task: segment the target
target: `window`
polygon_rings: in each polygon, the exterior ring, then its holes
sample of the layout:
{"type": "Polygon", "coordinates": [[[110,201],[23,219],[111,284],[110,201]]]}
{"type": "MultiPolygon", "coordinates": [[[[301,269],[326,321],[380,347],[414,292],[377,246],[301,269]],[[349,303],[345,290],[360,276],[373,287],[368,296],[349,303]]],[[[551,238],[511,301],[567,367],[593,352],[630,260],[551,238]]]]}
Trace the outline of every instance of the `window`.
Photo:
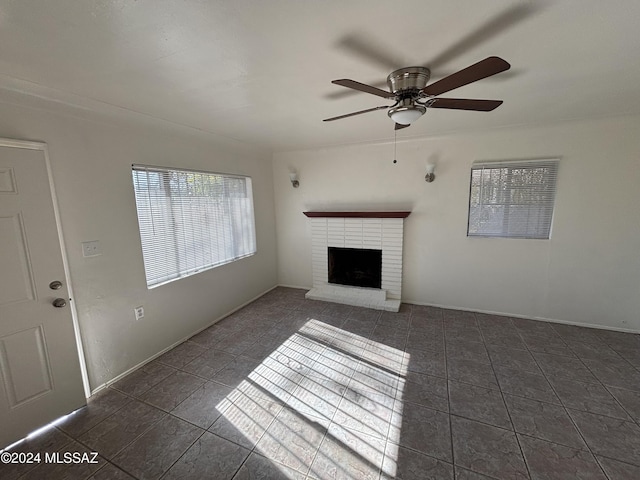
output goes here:
{"type": "Polygon", "coordinates": [[[544,159],[543,160],[474,162],[471,171],[470,199],[468,225],[468,236],[500,237],[549,239],[554,205],[558,159],[544,159]]]}
{"type": "Polygon", "coordinates": [[[138,165],[134,165],[132,172],[147,284],[149,288],[239,259],[256,253],[256,246],[251,179],[247,177],[196,171],[190,171],[138,165]]]}

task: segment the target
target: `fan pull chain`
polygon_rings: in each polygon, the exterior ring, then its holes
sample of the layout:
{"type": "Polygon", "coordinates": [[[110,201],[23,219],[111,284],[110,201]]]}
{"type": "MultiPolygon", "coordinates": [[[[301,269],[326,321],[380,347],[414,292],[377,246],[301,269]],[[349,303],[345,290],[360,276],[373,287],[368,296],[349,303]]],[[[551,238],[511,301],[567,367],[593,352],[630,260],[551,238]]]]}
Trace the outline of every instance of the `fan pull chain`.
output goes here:
{"type": "Polygon", "coordinates": [[[397,130],[394,130],[394,156],[393,163],[396,164],[397,162],[397,154],[396,156],[397,148],[397,130]]]}

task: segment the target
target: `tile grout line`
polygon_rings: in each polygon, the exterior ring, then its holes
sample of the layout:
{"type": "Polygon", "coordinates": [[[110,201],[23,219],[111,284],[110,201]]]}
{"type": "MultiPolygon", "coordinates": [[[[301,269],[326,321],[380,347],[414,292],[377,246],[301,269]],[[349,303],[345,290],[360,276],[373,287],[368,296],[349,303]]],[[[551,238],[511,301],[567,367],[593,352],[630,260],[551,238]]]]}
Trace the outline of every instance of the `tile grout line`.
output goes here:
{"type": "Polygon", "coordinates": [[[177,464],[184,455],[188,452],[190,448],[201,439],[207,431],[208,430],[203,430],[203,432],[199,435],[196,438],[184,451],[171,465],[171,466],[164,471],[159,478],[159,480],[166,477],[167,473],[173,468],[173,466],[177,464]]]}
{"type": "MultiPolygon", "coordinates": [[[[561,398],[558,394],[555,388],[549,380],[547,374],[540,366],[536,358],[529,349],[529,348],[523,338],[523,342],[527,348],[537,366],[541,371],[543,376],[554,393],[559,400],[564,411],[569,420],[587,448],[588,451],[592,456],[595,462],[600,468],[601,471],[606,478],[610,478],[600,463],[596,455],[592,450],[591,447],[585,438],[582,432],[578,427],[561,398]]],[[[568,348],[570,348],[568,344],[558,334],[552,326],[552,329],[568,348]]],[[[576,357],[589,372],[592,373],[580,358],[576,354],[576,357]]],[[[574,447],[570,447],[579,450],[581,450],[574,447]]],[[[599,381],[595,375],[593,376],[599,381]]],[[[549,443],[555,443],[554,441],[549,443]]]]}
{"type": "MultiPolygon", "coordinates": [[[[311,475],[311,468],[315,461],[318,456],[320,448],[325,441],[329,432],[330,427],[334,422],[335,417],[345,396],[349,384],[355,373],[355,367],[349,378],[346,382],[345,388],[340,396],[340,400],[337,402],[337,406],[330,419],[323,435],[314,454],[312,459],[310,460],[309,465],[305,474],[305,479],[309,479],[311,475]]],[[[308,378],[312,381],[316,382],[316,379],[310,378],[307,374],[303,374],[303,378],[308,378]]],[[[323,351],[325,351],[331,347],[331,345],[325,345],[323,351]]],[[[301,378],[298,384],[299,386],[301,381],[302,382],[301,378]]],[[[348,316],[343,323],[347,321],[348,316]]],[[[337,337],[333,336],[334,340],[337,337]]]]}
{"type": "MultiPolygon", "coordinates": [[[[611,396],[618,406],[628,415],[631,420],[631,423],[634,423],[640,427],[640,420],[635,418],[619,400],[616,396],[611,393],[610,388],[619,388],[633,392],[637,392],[634,390],[626,389],[622,387],[617,387],[605,384],[595,375],[588,365],[583,362],[581,357],[576,353],[576,358],[578,358],[589,372],[594,376],[599,383],[598,385],[603,387],[607,393],[611,396]]],[[[607,343],[603,341],[605,344],[621,358],[629,364],[633,366],[630,362],[607,344],[607,343]]],[[[629,420],[621,419],[604,414],[596,414],[620,420],[628,421],[629,420]]],[[[571,345],[567,344],[568,347],[573,351],[571,345]]],[[[575,408],[573,410],[586,411],[575,408]]],[[[597,358],[592,360],[600,362],[597,358]]],[[[585,412],[588,413],[595,414],[595,413],[587,411],[585,412]]],[[[588,382],[580,382],[584,384],[588,382]]]]}
{"type": "MultiPolygon", "coordinates": [[[[61,429],[56,424],[55,428],[76,442],[93,451],[93,447],[78,438],[104,422],[112,416],[114,415],[131,402],[127,402],[127,403],[84,432],[77,436],[68,433],[61,429]]],[[[151,425],[139,435],[135,437],[132,441],[128,443],[114,454],[112,459],[102,456],[103,459],[108,463],[123,471],[135,479],[139,478],[120,465],[113,462],[113,458],[124,450],[157,424],[162,419],[160,419],[151,425]]],[[[88,476],[90,477],[106,467],[106,464],[88,476]]],[[[123,392],[117,391],[126,396],[132,400],[137,400],[137,399],[123,392]]],[[[163,411],[154,406],[153,408],[159,410],[163,413],[163,411]]]]}
{"type": "MultiPolygon", "coordinates": [[[[532,478],[530,467],[525,455],[513,421],[513,419],[505,400],[504,393],[498,377],[496,373],[492,358],[487,348],[487,354],[489,358],[491,369],[498,384],[498,390],[509,419],[512,429],[515,438],[529,478],[532,478]]],[[[483,345],[486,347],[485,335],[478,322],[478,329],[483,340],[483,345]]],[[[474,317],[477,323],[477,318],[474,313],[474,317]]]]}
{"type": "MultiPolygon", "coordinates": [[[[151,403],[144,399],[140,398],[121,392],[134,400],[144,404],[161,412],[162,414],[170,416],[178,420],[186,423],[203,431],[202,435],[207,432],[222,438],[230,442],[245,448],[245,447],[234,440],[227,438],[210,431],[209,430],[218,419],[220,416],[208,427],[204,428],[201,426],[196,424],[191,421],[178,416],[173,413],[174,409],[185,401],[194,393],[204,386],[202,386],[197,388],[186,398],[177,405],[171,411],[167,411],[151,403]]],[[[124,447],[117,452],[114,456],[120,453],[129,446],[154,427],[158,423],[163,420],[161,418],[134,439],[124,447]]],[[[228,388],[232,388],[219,382],[210,381],[214,383],[228,388]]]]}
{"type": "MultiPolygon", "coordinates": [[[[640,423],[635,418],[618,400],[610,391],[609,388],[621,388],[633,392],[637,392],[634,390],[626,389],[622,387],[617,387],[610,385],[608,385],[603,382],[594,374],[592,370],[583,360],[579,355],[573,352],[576,356],[576,357],[598,382],[597,385],[603,387],[604,389],[631,419],[631,423],[635,423],[640,426],[640,423]]],[[[625,419],[621,419],[604,414],[596,413],[576,408],[572,408],[573,410],[582,411],[591,414],[600,415],[618,420],[629,421],[625,419]]],[[[617,355],[630,365],[635,368],[630,362],[616,351],[612,349],[617,355]]],[[[581,382],[576,379],[576,382],[588,384],[588,382],[581,382]]],[[[572,350],[571,345],[567,343],[568,348],[572,350]]],[[[592,359],[601,363],[603,363],[598,359],[592,359]]],[[[603,341],[610,349],[609,344],[603,341]]],[[[589,342],[581,342],[585,344],[589,342]]],[[[551,385],[554,390],[555,393],[555,388],[551,385]]],[[[561,401],[564,406],[564,402],[561,401]]]]}
{"type": "MultiPolygon", "coordinates": [[[[609,388],[620,388],[627,391],[635,393],[635,390],[625,389],[621,387],[610,387],[604,384],[598,383],[591,383],[580,380],[572,380],[578,383],[596,386],[602,386],[608,391],[619,406],[627,413],[631,420],[616,417],[603,413],[596,413],[598,415],[617,420],[622,420],[634,423],[638,423],[628,411],[620,403],[614,395],[609,392],[609,388]]],[[[532,400],[546,404],[565,407],[565,405],[557,394],[554,388],[551,389],[558,399],[559,403],[555,403],[545,399],[532,398],[516,392],[504,392],[510,396],[532,400]]],[[[542,369],[538,366],[538,373],[524,370],[524,372],[534,375],[544,377],[551,388],[551,383],[548,378],[544,373],[542,369]]],[[[520,369],[511,366],[497,365],[500,368],[513,371],[520,371],[520,369]]],[[[533,354],[545,352],[525,351],[536,361],[536,365],[538,365],[533,354]]],[[[594,413],[587,410],[583,410],[573,407],[566,407],[571,409],[588,413],[594,413]]],[[[463,383],[467,385],[475,385],[461,380],[456,380],[456,382],[463,383]]],[[[563,379],[563,377],[557,377],[552,375],[551,377],[554,378],[563,379]]],[[[563,357],[566,358],[575,358],[573,357],[563,357]]],[[[556,355],[554,354],[546,354],[549,355],[556,355]]],[[[490,387],[485,387],[490,389],[490,387]]],[[[506,348],[510,347],[502,347],[506,348]]]]}
{"type": "MultiPolygon", "coordinates": [[[[391,407],[391,415],[389,423],[387,427],[387,432],[384,441],[384,448],[382,454],[381,466],[379,467],[378,478],[381,479],[384,473],[385,460],[387,459],[387,450],[390,443],[390,434],[396,411],[396,403],[398,399],[401,379],[399,375],[395,389],[393,401],[391,407]]],[[[405,350],[409,333],[411,329],[411,321],[412,315],[410,314],[409,316],[407,332],[405,336],[404,344],[402,348],[402,354],[401,371],[404,364],[406,351],[405,350]]],[[[377,326],[381,317],[380,315],[376,323],[377,326]]],[[[398,449],[401,447],[398,441],[398,449]]]]}
{"type": "MultiPolygon", "coordinates": [[[[620,358],[636,370],[640,371],[640,367],[636,366],[623,355],[619,353],[616,349],[612,347],[610,343],[600,337],[595,333],[596,337],[611,350],[614,354],[620,358]]],[[[590,345],[592,345],[592,343],[582,340],[578,340],[578,342],[590,345]]],[[[569,348],[573,351],[573,349],[569,343],[565,342],[569,348]]],[[[551,328],[555,330],[553,324],[551,328]]],[[[558,334],[563,340],[564,342],[564,338],[558,334]]],[[[575,352],[573,353],[580,358],[575,352]]],[[[593,359],[599,361],[601,360],[595,359],[593,359]]],[[[604,331],[609,331],[608,329],[604,331]]],[[[640,348],[640,341],[639,346],[640,348]]],[[[578,328],[584,328],[580,327],[578,328]]],[[[584,327],[585,328],[589,327],[584,327]]]]}
{"type": "MultiPolygon", "coordinates": [[[[640,416],[637,417],[629,411],[627,409],[610,390],[610,388],[617,388],[634,393],[636,393],[640,398],[640,392],[634,391],[636,390],[625,389],[621,387],[616,387],[610,386],[603,384],[603,386],[608,393],[612,396],[614,400],[621,408],[631,419],[631,423],[635,423],[640,428],[640,416]]],[[[614,416],[609,418],[615,418],[614,416]]]]}
{"type": "Polygon", "coordinates": [[[454,479],[457,477],[454,444],[454,434],[452,424],[452,411],[451,407],[450,394],[448,366],[449,365],[447,353],[447,331],[444,318],[444,311],[441,310],[441,317],[443,337],[442,339],[444,352],[445,374],[445,380],[447,391],[447,395],[448,419],[450,435],[450,444],[452,463],[453,475],[454,479]]]}
{"type": "MultiPolygon", "coordinates": [[[[99,421],[94,425],[87,429],[82,431],[78,434],[72,434],[66,431],[59,425],[54,425],[54,429],[55,428],[66,435],[75,440],[86,433],[104,422],[109,418],[121,410],[131,402],[131,400],[137,400],[136,398],[130,395],[125,393],[118,390],[117,393],[123,395],[130,400],[124,404],[106,416],[106,417],[99,421]]],[[[88,403],[84,407],[80,407],[79,411],[82,408],[88,407],[88,403]]],[[[106,392],[110,387],[104,390],[106,394],[106,392]]]]}
{"type": "MultiPolygon", "coordinates": [[[[170,411],[163,410],[163,409],[144,400],[135,397],[131,395],[124,394],[135,400],[157,410],[166,415],[168,415],[178,420],[189,424],[203,431],[176,460],[168,469],[161,474],[163,478],[166,474],[182,457],[208,430],[201,427],[175,415],[170,411]]],[[[116,452],[113,456],[114,458],[156,426],[166,417],[161,417],[125,446],[116,452]]],[[[107,459],[108,461],[132,476],[137,479],[133,474],[126,470],[120,465],[112,461],[107,459]]]]}

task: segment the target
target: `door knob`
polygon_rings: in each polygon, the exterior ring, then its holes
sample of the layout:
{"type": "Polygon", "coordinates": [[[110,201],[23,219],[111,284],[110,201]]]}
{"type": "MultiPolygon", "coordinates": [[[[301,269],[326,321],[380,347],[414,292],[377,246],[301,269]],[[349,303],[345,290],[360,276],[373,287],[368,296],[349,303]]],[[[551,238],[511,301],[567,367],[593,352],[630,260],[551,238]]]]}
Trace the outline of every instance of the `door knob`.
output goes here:
{"type": "Polygon", "coordinates": [[[54,281],[49,284],[49,288],[53,290],[57,290],[61,288],[62,287],[62,283],[59,281],[54,281]]]}
{"type": "Polygon", "coordinates": [[[52,305],[57,308],[61,308],[66,306],[67,303],[65,299],[61,298],[57,298],[53,300],[52,305]]]}

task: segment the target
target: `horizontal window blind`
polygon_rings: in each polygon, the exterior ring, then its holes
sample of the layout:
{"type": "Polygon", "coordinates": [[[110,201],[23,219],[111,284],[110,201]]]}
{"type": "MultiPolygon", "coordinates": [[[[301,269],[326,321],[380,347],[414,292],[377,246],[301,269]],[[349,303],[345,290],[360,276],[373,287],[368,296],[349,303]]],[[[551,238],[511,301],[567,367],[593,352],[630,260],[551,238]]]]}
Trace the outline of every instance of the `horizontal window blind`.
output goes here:
{"type": "Polygon", "coordinates": [[[472,164],[468,227],[468,236],[502,237],[548,239],[550,235],[555,198],[558,163],[558,159],[542,159],[538,160],[477,162],[472,164]]]}
{"type": "Polygon", "coordinates": [[[198,171],[180,170],[140,165],[133,165],[132,172],[147,285],[152,287],[248,256],[256,252],[256,243],[251,178],[247,177],[198,171]]]}

